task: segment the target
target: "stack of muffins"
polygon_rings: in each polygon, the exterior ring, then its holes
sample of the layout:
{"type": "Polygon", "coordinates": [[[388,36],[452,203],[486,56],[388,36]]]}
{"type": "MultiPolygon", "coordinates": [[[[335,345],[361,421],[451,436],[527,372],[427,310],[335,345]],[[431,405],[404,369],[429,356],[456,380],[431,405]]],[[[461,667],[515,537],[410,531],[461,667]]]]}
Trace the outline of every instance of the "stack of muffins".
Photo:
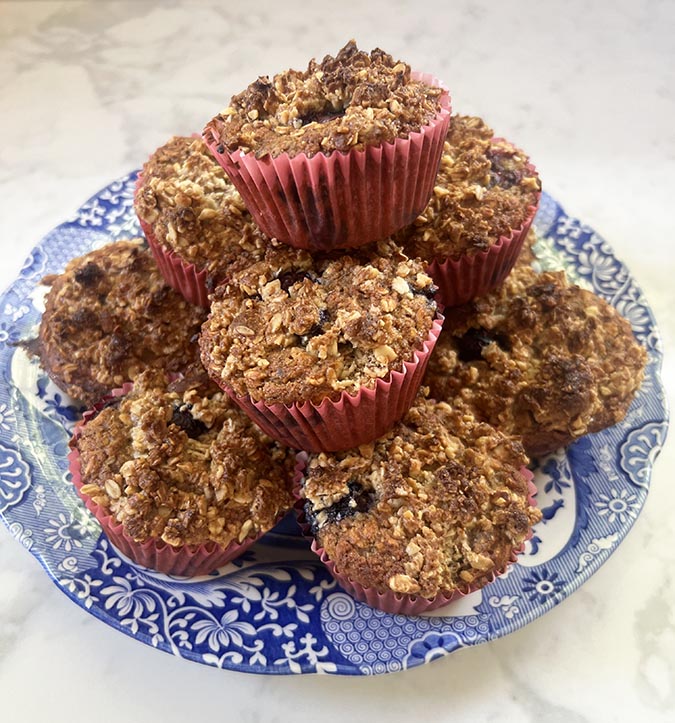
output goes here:
{"type": "Polygon", "coordinates": [[[150,250],[139,241],[118,242],[75,260],[51,284],[38,347],[42,364],[58,385],[93,405],[74,433],[70,458],[74,484],[112,542],[138,563],[178,576],[205,574],[225,564],[272,527],[294,503],[303,532],[338,582],[357,598],[389,612],[422,613],[485,585],[514,561],[539,518],[526,454],[543,454],[622,419],[640,382],[645,359],[626,322],[600,298],[569,284],[562,273],[537,275],[529,265],[530,227],[539,200],[540,182],[526,155],[477,118],[451,116],[449,94],[433,76],[416,73],[379,49],[364,54],[351,41],[334,57],[255,81],[207,125],[202,137],[175,137],[155,152],[141,170],[134,204],[150,250]]]}

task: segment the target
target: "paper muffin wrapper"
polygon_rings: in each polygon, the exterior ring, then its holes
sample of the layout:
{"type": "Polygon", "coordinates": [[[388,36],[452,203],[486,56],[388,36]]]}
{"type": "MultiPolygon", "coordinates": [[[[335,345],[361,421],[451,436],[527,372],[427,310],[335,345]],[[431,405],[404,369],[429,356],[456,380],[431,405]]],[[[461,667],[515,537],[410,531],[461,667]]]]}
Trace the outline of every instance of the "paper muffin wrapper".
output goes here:
{"type": "MultiPolygon", "coordinates": [[[[109,510],[81,492],[84,483],[81,477],[79,449],[73,447],[68,456],[69,465],[72,481],[80,498],[102,527],[104,533],[114,547],[137,564],[169,575],[191,577],[205,575],[223,566],[240,555],[261,537],[263,533],[254,538],[247,538],[241,543],[234,542],[226,546],[211,542],[200,545],[185,545],[174,547],[161,540],[152,539],[142,542],[136,541],[126,533],[122,524],[116,520],[109,510]]],[[[81,433],[83,427],[103,409],[110,400],[128,393],[133,387],[133,383],[126,383],[121,388],[113,390],[110,394],[85,413],[82,420],[76,427],[73,433],[73,440],[77,440],[81,433]]]]}
{"type": "Polygon", "coordinates": [[[361,387],[355,395],[343,392],[336,401],[327,398],[319,403],[270,404],[260,401],[254,401],[248,396],[239,396],[219,378],[213,378],[240,408],[268,435],[282,444],[293,448],[310,452],[337,451],[356,447],[374,440],[381,436],[406,413],[412,404],[419,388],[431,354],[441,331],[444,317],[437,313],[427,338],[419,349],[414,352],[412,360],[404,362],[402,370],[393,370],[386,377],[376,380],[374,388],[361,387]]]}
{"type": "Polygon", "coordinates": [[[254,153],[219,151],[219,142],[208,124],[204,131],[204,141],[239,191],[258,226],[268,235],[297,248],[326,251],[338,248],[352,248],[383,239],[409,224],[424,210],[431,195],[438,170],[451,112],[449,95],[439,80],[430,74],[412,73],[413,78],[444,90],[441,100],[441,111],[419,131],[380,146],[329,154],[318,153],[310,157],[304,154],[257,158],[254,153]]]}
{"type": "MultiPolygon", "coordinates": [[[[540,195],[538,192],[535,204],[527,207],[527,216],[522,226],[502,236],[487,249],[476,253],[469,253],[456,257],[435,258],[427,267],[426,271],[433,279],[439,289],[436,299],[448,307],[461,305],[479,296],[483,296],[501,284],[506,278],[515,264],[538,208],[540,195]]],[[[535,175],[537,170],[529,163],[527,168],[535,175]]]]}
{"type": "MultiPolygon", "coordinates": [[[[506,571],[509,566],[517,562],[517,556],[524,550],[525,541],[519,547],[512,550],[510,558],[504,567],[494,571],[478,584],[470,585],[447,594],[439,593],[432,599],[398,593],[391,591],[381,592],[374,588],[365,586],[353,580],[347,575],[341,572],[313,536],[304,512],[304,500],[300,494],[300,489],[307,457],[303,452],[297,455],[294,482],[295,512],[304,537],[311,541],[311,549],[319,558],[339,585],[356,600],[388,613],[406,615],[420,615],[437,609],[487,586],[506,571]]],[[[535,497],[537,492],[531,471],[523,467],[520,471],[527,481],[528,489],[528,503],[532,506],[536,505],[535,497]]],[[[526,542],[532,535],[531,528],[525,540],[526,542]]]]}
{"type": "MultiPolygon", "coordinates": [[[[206,308],[210,307],[207,284],[208,273],[205,268],[201,268],[192,263],[185,262],[178,253],[164,245],[157,239],[152,226],[137,215],[140,225],[159,269],[166,282],[192,304],[206,308]]],[[[142,175],[139,174],[135,188],[135,195],[139,193],[142,186],[142,175]]]]}

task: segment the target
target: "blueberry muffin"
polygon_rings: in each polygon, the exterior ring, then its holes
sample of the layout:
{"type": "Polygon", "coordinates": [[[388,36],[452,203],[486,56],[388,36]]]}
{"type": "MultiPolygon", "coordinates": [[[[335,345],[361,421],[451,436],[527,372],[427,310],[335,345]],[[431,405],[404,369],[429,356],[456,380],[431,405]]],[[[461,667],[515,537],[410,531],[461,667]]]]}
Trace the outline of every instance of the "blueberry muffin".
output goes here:
{"type": "Polygon", "coordinates": [[[203,545],[217,546],[220,551],[252,541],[271,528],[292,505],[293,454],[267,437],[205,376],[184,378],[170,382],[165,372],[144,371],[125,395],[114,398],[80,428],[70,443],[78,455],[77,477],[80,494],[92,504],[106,531],[121,526],[121,533],[135,560],[147,565],[144,543],[181,550],[189,546],[182,555],[194,554],[203,545]]]}
{"type": "Polygon", "coordinates": [[[441,110],[442,89],[412,77],[410,66],[379,49],[367,53],[359,50],[352,39],[334,56],[327,55],[320,63],[312,59],[305,71],[289,70],[274,75],[272,79],[260,77],[241,93],[232,97],[230,104],[207,125],[206,131],[223,150],[249,152],[259,158],[269,155],[273,157],[286,153],[292,156],[302,153],[310,157],[318,153],[328,154],[338,151],[360,150],[367,146],[378,146],[417,131],[430,122],[441,110]]]}
{"type": "Polygon", "coordinates": [[[287,70],[271,78],[261,77],[240,94],[233,97],[228,107],[207,124],[203,134],[206,144],[237,187],[256,222],[266,234],[294,247],[325,251],[357,247],[384,239],[413,221],[429,201],[450,116],[449,94],[433,76],[412,72],[409,66],[378,49],[370,53],[360,52],[352,40],[335,57],[327,56],[320,64],[312,59],[306,71],[287,70]]]}
{"type": "Polygon", "coordinates": [[[355,393],[363,387],[373,388],[375,383],[410,360],[429,335],[436,314],[435,289],[421,262],[407,257],[390,241],[346,255],[314,255],[288,247],[268,250],[264,259],[235,274],[214,293],[211,311],[200,338],[203,363],[215,379],[231,388],[236,394],[271,404],[290,404],[309,401],[318,403],[327,398],[337,399],[343,392],[355,393]]]}
{"type": "Polygon", "coordinates": [[[88,404],[96,402],[113,388],[135,378],[148,367],[180,372],[199,361],[199,351],[196,339],[207,312],[190,304],[166,284],[159,272],[150,252],[138,239],[112,243],[72,260],[63,273],[46,277],[42,282],[50,287],[41,321],[36,349],[42,366],[57,385],[71,396],[88,404]]]}
{"type": "Polygon", "coordinates": [[[629,324],[612,306],[591,292],[570,284],[562,272],[537,273],[528,265],[518,265],[498,289],[463,306],[447,309],[444,328],[429,365],[425,379],[434,398],[454,404],[459,400],[468,405],[479,419],[489,422],[506,433],[521,436],[527,453],[534,456],[546,454],[586,434],[599,431],[622,420],[641,382],[647,353],[636,341],[629,324]]]}
{"type": "Polygon", "coordinates": [[[162,269],[162,255],[179,259],[185,274],[185,266],[194,265],[194,273],[200,274],[201,298],[190,295],[189,281],[182,279],[182,284],[176,283],[170,266],[167,281],[184,292],[189,300],[197,303],[236,267],[259,259],[270,242],[256,226],[241,197],[221,167],[214,159],[201,139],[190,137],[174,137],[154,153],[143,167],[135,195],[135,209],[162,269]]]}
{"type": "Polygon", "coordinates": [[[538,204],[541,186],[537,173],[524,153],[506,140],[494,137],[493,131],[480,118],[454,115],[451,120],[433,192],[427,206],[414,223],[397,234],[396,239],[408,254],[422,258],[430,264],[429,272],[440,289],[440,300],[447,305],[461,304],[487,292],[502,281],[515,263],[538,204]]]}
{"type": "Polygon", "coordinates": [[[522,470],[528,461],[520,442],[475,419],[468,410],[429,400],[420,395],[405,417],[386,434],[370,445],[334,454],[309,455],[301,490],[306,521],[325,557],[330,560],[341,583],[347,583],[360,598],[365,590],[377,591],[382,596],[411,596],[431,600],[481,588],[506,568],[531,532],[531,526],[541,518],[538,510],[532,506],[528,481],[522,470]]]}

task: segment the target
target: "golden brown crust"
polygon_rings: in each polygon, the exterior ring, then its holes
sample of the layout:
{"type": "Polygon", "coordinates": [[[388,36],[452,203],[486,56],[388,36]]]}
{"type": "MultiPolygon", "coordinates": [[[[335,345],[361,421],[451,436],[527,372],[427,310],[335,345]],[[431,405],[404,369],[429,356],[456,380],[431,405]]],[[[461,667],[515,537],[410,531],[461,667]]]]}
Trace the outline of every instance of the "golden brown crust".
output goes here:
{"type": "Polygon", "coordinates": [[[358,50],[354,41],[350,41],[335,57],[326,56],[321,63],[311,60],[306,71],[289,70],[274,76],[271,81],[266,77],[261,77],[240,94],[233,97],[229,106],[209,123],[206,129],[225,150],[253,151],[257,157],[287,153],[292,156],[304,153],[309,156],[322,152],[327,154],[378,145],[406,137],[431,121],[440,110],[441,89],[412,79],[410,67],[376,48],[369,54],[358,50]]]}
{"type": "Polygon", "coordinates": [[[430,361],[425,380],[433,397],[452,404],[460,398],[481,418],[509,434],[521,435],[527,453],[535,456],[550,452],[582,435],[601,430],[622,420],[642,379],[647,353],[635,340],[629,324],[606,302],[591,292],[569,284],[563,272],[538,274],[527,265],[518,265],[499,289],[464,306],[446,310],[446,320],[443,331],[430,361]]]}
{"type": "Polygon", "coordinates": [[[436,258],[452,257],[486,250],[501,237],[522,226],[536,201],[541,185],[525,154],[507,141],[495,138],[492,130],[480,118],[454,115],[451,119],[434,191],[427,207],[413,225],[398,233],[395,238],[409,254],[430,261],[436,258]]]}
{"type": "Polygon", "coordinates": [[[151,227],[158,242],[177,253],[185,262],[207,270],[216,281],[223,280],[235,267],[260,259],[270,242],[254,223],[240,196],[221,167],[215,160],[202,140],[188,137],[174,137],[156,151],[143,166],[140,185],[135,197],[135,209],[140,218],[151,227]]]}
{"type": "Polygon", "coordinates": [[[519,442],[475,420],[468,410],[418,398],[406,417],[381,439],[355,450],[310,456],[303,486],[306,514],[319,543],[342,574],[366,587],[429,598],[487,584],[493,573],[502,571],[540,517],[539,511],[529,505],[528,485],[520,470],[528,461],[519,442]]]}
{"type": "Polygon", "coordinates": [[[196,338],[207,312],[191,305],[165,283],[158,270],[150,252],[139,240],[115,242],[72,260],[63,273],[46,278],[44,282],[51,286],[46,298],[46,307],[40,325],[38,349],[41,364],[55,383],[70,395],[89,404],[96,402],[113,388],[133,379],[146,368],[153,367],[179,372],[200,360],[196,338]]]}
{"type": "Polygon", "coordinates": [[[217,289],[212,300],[211,312],[200,337],[203,363],[215,379],[220,379],[238,394],[269,403],[318,402],[327,397],[335,399],[344,391],[357,392],[361,386],[374,387],[376,380],[403,366],[428,337],[437,308],[432,299],[435,290],[420,261],[408,259],[394,243],[387,241],[346,254],[319,255],[288,247],[268,250],[265,260],[250,266],[217,289]]]}
{"type": "Polygon", "coordinates": [[[132,538],[139,542],[154,538],[175,546],[213,541],[225,547],[269,530],[292,505],[291,485],[295,456],[267,437],[222,392],[206,389],[199,379],[192,383],[169,384],[164,373],[152,371],[139,376],[132,390],[117,403],[106,407],[84,426],[78,439],[73,443],[79,450],[83,493],[110,511],[132,538]]]}

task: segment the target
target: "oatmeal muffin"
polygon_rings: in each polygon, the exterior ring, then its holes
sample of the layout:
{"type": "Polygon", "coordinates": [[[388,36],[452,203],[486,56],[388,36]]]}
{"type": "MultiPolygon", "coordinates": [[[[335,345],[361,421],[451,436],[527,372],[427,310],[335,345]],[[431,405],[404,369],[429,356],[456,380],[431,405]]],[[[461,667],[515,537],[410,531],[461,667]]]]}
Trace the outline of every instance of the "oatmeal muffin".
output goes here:
{"type": "Polygon", "coordinates": [[[226,150],[249,152],[260,158],[268,154],[273,157],[286,153],[291,156],[303,153],[310,157],[318,153],[330,154],[335,151],[361,150],[367,146],[393,142],[396,138],[404,137],[428,124],[440,112],[442,88],[431,86],[412,77],[410,67],[377,48],[369,54],[358,50],[354,41],[350,41],[335,57],[326,56],[321,63],[311,60],[306,71],[289,70],[275,75],[272,79],[261,77],[232,99],[229,106],[206,126],[226,150]]]}
{"type": "Polygon", "coordinates": [[[494,137],[493,131],[480,118],[455,115],[451,119],[437,178],[429,204],[412,226],[401,231],[396,238],[410,255],[421,257],[430,263],[429,271],[440,288],[440,300],[447,305],[461,304],[494,288],[505,278],[515,262],[538,205],[541,187],[537,173],[526,155],[506,140],[494,137]]]}
{"type": "Polygon", "coordinates": [[[143,167],[136,190],[134,205],[143,229],[160,268],[168,283],[194,304],[208,307],[208,292],[236,266],[259,259],[269,242],[255,225],[240,196],[221,167],[214,159],[201,139],[188,137],[174,137],[154,153],[143,167]]]}
{"type": "Polygon", "coordinates": [[[628,322],[609,304],[591,292],[569,284],[563,272],[537,273],[527,265],[518,265],[501,286],[489,294],[463,306],[448,309],[443,332],[430,362],[425,380],[433,397],[454,404],[459,400],[468,404],[477,417],[494,425],[506,433],[521,436],[527,453],[534,456],[546,454],[585,434],[601,430],[622,420],[642,379],[647,353],[635,340],[628,322]]]}
{"type": "Polygon", "coordinates": [[[112,243],[72,260],[63,273],[46,277],[42,282],[51,287],[46,297],[45,311],[42,317],[36,349],[42,366],[57,385],[71,396],[91,405],[114,388],[135,378],[146,368],[160,368],[177,373],[199,361],[199,351],[196,339],[207,312],[190,304],[166,284],[159,272],[150,252],[139,239],[112,243]]]}
{"type": "Polygon", "coordinates": [[[430,196],[449,119],[449,97],[438,81],[430,75],[413,73],[408,65],[377,49],[362,53],[351,40],[335,57],[327,56],[320,63],[312,60],[305,71],[287,70],[271,78],[261,77],[229,101],[230,105],[209,122],[204,131],[205,141],[241,193],[256,222],[269,235],[296,247],[326,249],[354,247],[382,239],[410,222],[422,211],[430,196]],[[414,183],[401,183],[400,178],[416,179],[414,183]]]}
{"type": "Polygon", "coordinates": [[[341,585],[359,599],[391,612],[417,613],[445,604],[457,596],[482,587],[503,571],[521,548],[541,514],[533,505],[527,474],[527,460],[520,442],[475,419],[468,410],[429,400],[420,395],[408,413],[394,428],[374,443],[340,453],[309,455],[299,496],[304,500],[304,521],[316,540],[315,548],[341,585]]]}
{"type": "Polygon", "coordinates": [[[293,454],[264,435],[205,375],[169,382],[166,373],[153,370],[142,373],[133,385],[125,386],[126,395],[116,397],[86,419],[72,438],[71,469],[78,491],[115,545],[137,562],[171,574],[205,574],[231,559],[271,528],[292,505],[293,454]]]}
{"type": "Polygon", "coordinates": [[[326,448],[317,442],[318,426],[328,435],[327,444],[347,445],[364,434],[378,436],[407,409],[418,387],[429,352],[440,329],[434,298],[435,289],[420,260],[407,258],[394,243],[388,240],[349,255],[315,255],[288,247],[268,250],[265,259],[233,275],[228,283],[216,288],[209,317],[204,325],[200,339],[203,363],[213,378],[253,415],[264,410],[272,415],[270,434],[298,448],[326,448]],[[305,422],[300,417],[287,420],[290,429],[280,430],[284,417],[303,406],[310,418],[305,422]],[[311,439],[293,438],[297,425],[312,426],[311,439]],[[372,404],[389,404],[378,410],[378,418],[366,413],[361,403],[372,404]],[[346,409],[363,418],[361,423],[350,422],[345,429],[346,409]],[[340,417],[327,417],[329,408],[340,417]]]}

